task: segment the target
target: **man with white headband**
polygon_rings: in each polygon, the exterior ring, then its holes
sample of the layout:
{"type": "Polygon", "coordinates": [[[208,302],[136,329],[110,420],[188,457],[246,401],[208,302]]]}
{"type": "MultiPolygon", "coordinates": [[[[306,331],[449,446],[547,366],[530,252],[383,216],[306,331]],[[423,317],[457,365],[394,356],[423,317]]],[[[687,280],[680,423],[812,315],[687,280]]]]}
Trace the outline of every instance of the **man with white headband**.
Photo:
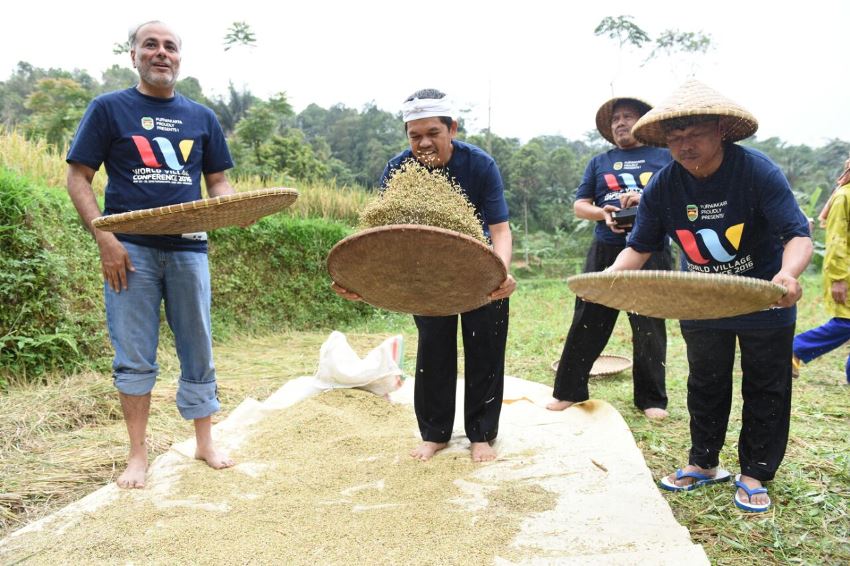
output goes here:
{"type": "MultiPolygon", "coordinates": [[[[444,93],[434,89],[424,89],[412,94],[403,105],[403,117],[410,148],[389,160],[381,178],[381,186],[385,186],[390,174],[407,160],[414,159],[427,167],[441,169],[458,183],[480,219],[485,233],[489,235],[495,252],[509,270],[512,251],[512,241],[501,175],[492,157],[476,146],[456,140],[458,125],[451,103],[444,93]]],[[[471,458],[477,462],[493,460],[497,456],[492,444],[496,438],[503,394],[505,349],[508,325],[508,298],[516,288],[516,280],[509,274],[499,287],[490,294],[491,303],[461,315],[465,369],[464,413],[466,434],[471,444],[471,458]]],[[[412,457],[425,461],[447,446],[453,429],[457,376],[457,315],[443,317],[413,316],[419,331],[414,405],[423,442],[410,453],[412,457]]],[[[334,290],[346,299],[358,300],[359,296],[335,285],[334,290]]]]}

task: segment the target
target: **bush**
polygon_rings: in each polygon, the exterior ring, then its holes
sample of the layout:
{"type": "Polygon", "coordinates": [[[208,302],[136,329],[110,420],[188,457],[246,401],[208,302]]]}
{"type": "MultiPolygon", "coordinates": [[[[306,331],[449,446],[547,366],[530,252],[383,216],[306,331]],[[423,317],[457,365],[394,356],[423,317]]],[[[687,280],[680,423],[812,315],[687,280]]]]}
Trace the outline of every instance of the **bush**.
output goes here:
{"type": "Polygon", "coordinates": [[[96,248],[79,244],[91,239],[79,222],[64,193],[33,185],[10,171],[0,168],[0,387],[12,376],[25,378],[55,369],[69,370],[98,365],[106,345],[104,318],[100,305],[100,273],[96,248]]]}
{"type": "Polygon", "coordinates": [[[347,321],[369,315],[374,309],[362,303],[355,303],[338,298],[330,289],[331,280],[326,270],[326,258],[333,245],[348,234],[350,229],[341,224],[318,219],[299,219],[284,215],[277,215],[263,219],[249,229],[227,228],[210,233],[210,257],[213,292],[213,317],[217,335],[234,331],[268,332],[289,328],[330,328],[347,321]]]}

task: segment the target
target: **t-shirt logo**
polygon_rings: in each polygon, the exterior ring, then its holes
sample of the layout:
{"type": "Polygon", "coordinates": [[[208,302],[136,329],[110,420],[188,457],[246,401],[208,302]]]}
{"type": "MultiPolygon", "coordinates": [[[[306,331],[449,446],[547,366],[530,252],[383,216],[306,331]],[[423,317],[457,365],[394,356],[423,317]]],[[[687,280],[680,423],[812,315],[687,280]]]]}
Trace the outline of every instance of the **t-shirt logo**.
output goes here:
{"type": "Polygon", "coordinates": [[[154,121],[152,117],[148,117],[146,116],[141,118],[141,125],[143,129],[148,130],[152,130],[154,127],[154,121]]]}
{"type": "MultiPolygon", "coordinates": [[[[731,262],[737,254],[729,254],[724,247],[716,231],[706,228],[698,230],[695,234],[688,230],[675,230],[681,247],[691,262],[700,265],[709,263],[708,259],[703,256],[698,246],[696,236],[700,236],[703,244],[713,259],[718,262],[731,262]]],[[[744,225],[740,223],[726,229],[724,234],[729,245],[737,252],[739,248],[744,225]]]]}
{"type": "MultiPolygon", "coordinates": [[[[152,140],[156,145],[161,153],[166,165],[171,169],[177,171],[182,170],[184,166],[179,161],[175,150],[169,139],[162,137],[156,137],[152,140]]],[[[145,166],[152,168],[160,168],[163,166],[158,160],[148,139],[142,136],[133,135],[132,138],[135,144],[145,166]]],[[[189,139],[179,141],[179,147],[184,163],[188,160],[194,141],[189,139]]]]}
{"type": "Polygon", "coordinates": [[[687,218],[692,222],[696,221],[698,217],[698,207],[692,204],[688,204],[686,208],[687,214],[687,218]]]}
{"type": "Polygon", "coordinates": [[[613,169],[618,171],[622,169],[623,167],[623,163],[620,161],[618,161],[613,164],[613,169]]]}

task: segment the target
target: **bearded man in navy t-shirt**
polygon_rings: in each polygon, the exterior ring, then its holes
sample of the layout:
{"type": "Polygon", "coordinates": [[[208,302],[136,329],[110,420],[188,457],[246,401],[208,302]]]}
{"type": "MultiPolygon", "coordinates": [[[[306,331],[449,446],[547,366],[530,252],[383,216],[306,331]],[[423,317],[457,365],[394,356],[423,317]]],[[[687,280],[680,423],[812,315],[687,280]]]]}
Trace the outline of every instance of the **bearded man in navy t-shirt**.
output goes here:
{"type": "Polygon", "coordinates": [[[202,175],[210,197],[234,193],[224,171],[234,167],[220,126],[213,111],[174,92],[181,61],[181,40],[167,25],[157,21],[143,23],[130,35],[131,59],[141,78],[136,87],[99,96],[89,106],[79,126],[67,156],[69,194],[87,229],[92,233],[100,250],[109,336],[114,349],[113,378],[120,398],[130,440],[128,464],[116,483],[123,488],[144,488],[147,463],[145,438],[152,390],[159,371],[156,358],[160,321],[160,306],[164,299],[167,320],[173,332],[181,370],[176,400],[182,417],[195,420],[196,457],[216,469],[233,466],[233,461],[214,446],[211,434],[211,415],[221,407],[217,398],[210,321],[211,296],[205,233],[144,236],[104,232],[92,227],[92,220],[101,215],[92,187],[92,178],[103,163],[107,176],[104,213],[111,214],[180,203],[200,199],[202,175]]]}
{"type": "Polygon", "coordinates": [[[765,154],[731,143],[754,134],[759,124],[749,112],[697,81],[688,81],[663,105],[656,107],[635,124],[633,134],[645,143],[669,148],[675,161],[656,173],[645,190],[627,248],[617,258],[610,270],[640,269],[652,252],[661,249],[667,236],[679,246],[684,270],[760,278],[784,286],[788,292],[770,309],[728,318],[680,321],[689,363],[688,391],[691,443],[688,465],[661,479],[661,487],[671,491],[686,491],[729,479],[731,474],[719,467],[719,454],[724,443],[731,408],[736,342],[740,347],[743,407],[738,447],[740,474],[736,477],[735,506],[749,512],[765,512],[772,504],[763,483],[773,479],[785,453],[789,432],[791,401],[791,362],[797,303],[803,292],[797,279],[811,260],[812,245],[807,222],[795,200],[785,176],[765,154]]]}
{"type": "MultiPolygon", "coordinates": [[[[609,267],[626,245],[627,230],[632,226],[617,224],[611,213],[637,206],[644,188],[655,172],[672,161],[667,149],[646,146],[632,136],[631,127],[652,107],[640,98],[618,97],[605,102],[597,111],[596,122],[599,133],[616,147],[591,158],[577,192],[573,210],[578,218],[596,221],[594,236],[584,267],[584,272],[599,272],[609,267]]],[[[551,410],[562,410],[589,398],[588,381],[592,366],[607,344],[619,314],[617,310],[576,297],[573,318],[558,365],[553,391],[554,400],[546,406],[551,410]]],[[[666,417],[667,398],[665,381],[666,331],[665,320],[627,313],[632,328],[634,403],[648,418],[661,419],[666,417]]],[[[669,246],[652,254],[644,269],[669,270],[673,266],[669,246]]]]}

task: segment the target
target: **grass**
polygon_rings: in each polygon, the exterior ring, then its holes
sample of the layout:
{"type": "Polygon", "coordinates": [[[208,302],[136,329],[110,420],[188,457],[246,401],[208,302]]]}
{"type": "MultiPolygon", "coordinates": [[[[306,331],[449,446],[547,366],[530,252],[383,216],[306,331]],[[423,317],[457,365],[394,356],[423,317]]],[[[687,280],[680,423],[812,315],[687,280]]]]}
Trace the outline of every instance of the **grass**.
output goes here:
{"type": "MultiPolygon", "coordinates": [[[[67,150],[55,151],[53,147],[42,139],[28,139],[16,131],[5,131],[0,128],[0,164],[21,176],[26,177],[35,183],[62,190],[66,186],[67,166],[64,157],[67,150]]],[[[299,197],[289,210],[289,214],[302,217],[331,219],[353,225],[357,223],[358,213],[371,198],[371,194],[361,187],[337,186],[333,183],[313,183],[311,184],[298,184],[299,197]]],[[[262,179],[258,177],[230,178],[234,188],[239,192],[262,188],[287,185],[283,179],[262,179]]],[[[93,178],[93,187],[97,195],[102,196],[105,188],[106,175],[102,169],[93,178]]]]}
{"type": "MultiPolygon", "coordinates": [[[[726,483],[687,493],[665,495],[678,521],[688,528],[694,541],[704,547],[713,564],[850,564],[850,448],[847,431],[850,408],[850,389],[844,383],[845,347],[805,366],[795,383],[791,435],[785,459],[769,489],[775,507],[764,515],[746,516],[732,504],[733,489],[726,483]]],[[[108,375],[85,374],[73,376],[56,376],[46,386],[16,386],[0,399],[0,516],[4,534],[113,480],[121,468],[125,454],[125,433],[108,375]]],[[[288,379],[315,372],[319,348],[329,331],[291,332],[258,337],[234,337],[215,346],[223,410],[216,418],[221,420],[247,396],[263,399],[288,379]]],[[[613,403],[627,421],[654,477],[665,475],[686,463],[689,444],[684,346],[677,323],[668,321],[668,389],[671,417],[661,423],[646,420],[633,405],[630,373],[591,382],[591,395],[613,403]]],[[[509,374],[551,385],[551,363],[558,358],[569,324],[574,299],[562,280],[523,280],[511,302],[512,313],[506,364],[509,374]]],[[[152,458],[173,442],[191,436],[191,426],[179,418],[173,402],[177,363],[167,337],[161,351],[162,377],[156,390],[148,436],[152,458]]],[[[384,312],[343,329],[357,351],[364,353],[390,334],[401,333],[405,338],[405,370],[411,373],[415,359],[416,332],[410,316],[384,312]]],[[[806,330],[827,320],[820,303],[820,278],[808,275],[805,282],[806,294],[800,309],[799,330],[806,330]]],[[[740,428],[740,399],[736,397],[721,463],[730,470],[737,470],[737,435],[740,428]]],[[[631,336],[626,316],[622,315],[606,351],[612,353],[631,354],[631,336]]],[[[740,371],[736,373],[736,393],[740,390],[740,371]]]]}

